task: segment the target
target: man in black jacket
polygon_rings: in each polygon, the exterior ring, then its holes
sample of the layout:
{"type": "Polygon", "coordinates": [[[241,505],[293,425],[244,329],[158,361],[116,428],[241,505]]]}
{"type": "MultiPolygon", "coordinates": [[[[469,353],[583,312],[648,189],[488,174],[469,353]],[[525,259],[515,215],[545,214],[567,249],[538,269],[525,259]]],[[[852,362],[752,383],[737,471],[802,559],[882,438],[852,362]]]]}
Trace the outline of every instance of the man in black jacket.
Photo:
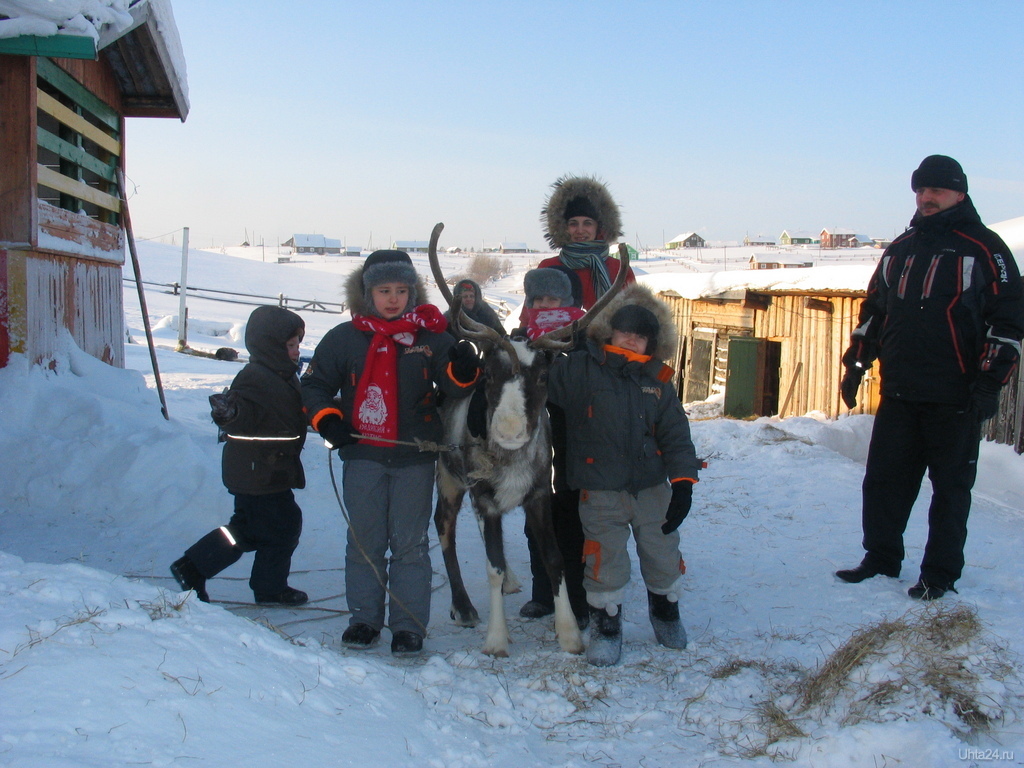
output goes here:
{"type": "Polygon", "coordinates": [[[975,481],[982,423],[997,414],[1000,388],[1014,377],[1024,330],[1024,301],[1020,276],[1014,258],[1000,236],[984,226],[967,192],[968,182],[959,163],[950,157],[935,154],[924,159],[911,178],[918,208],[909,229],[890,244],[871,279],[851,345],[842,358],[847,371],[840,387],[844,402],[853,409],[863,375],[877,357],[881,366],[881,401],[875,417],[863,486],[863,561],[855,568],[835,572],[845,582],[858,583],[877,574],[898,577],[904,555],[903,534],[927,469],[932,486],[928,536],[918,582],[908,592],[913,599],[931,600],[944,596],[961,576],[972,488],[975,481]]]}

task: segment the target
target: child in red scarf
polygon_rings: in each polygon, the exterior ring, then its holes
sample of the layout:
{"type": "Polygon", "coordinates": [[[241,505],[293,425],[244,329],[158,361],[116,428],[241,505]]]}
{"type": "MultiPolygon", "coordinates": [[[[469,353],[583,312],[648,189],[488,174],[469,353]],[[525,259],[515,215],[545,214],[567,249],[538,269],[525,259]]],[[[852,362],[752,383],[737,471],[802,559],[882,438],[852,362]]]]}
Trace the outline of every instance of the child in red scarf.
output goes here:
{"type": "Polygon", "coordinates": [[[469,342],[457,343],[446,331],[446,321],[436,306],[417,303],[426,297],[425,287],[406,252],[387,250],[373,252],[346,282],[347,300],[353,319],[330,330],[319,343],[307,372],[302,377],[303,398],[311,423],[343,460],[343,495],[350,522],[346,552],[346,596],[352,619],[341,640],[346,647],[363,650],[375,644],[385,623],[385,603],[390,595],[387,625],[392,633],[391,651],[396,654],[419,653],[429,620],[431,571],[427,530],[430,518],[436,453],[419,451],[417,441],[441,442],[444,433],[436,406],[438,390],[453,398],[470,394],[479,372],[479,360],[469,342]]]}

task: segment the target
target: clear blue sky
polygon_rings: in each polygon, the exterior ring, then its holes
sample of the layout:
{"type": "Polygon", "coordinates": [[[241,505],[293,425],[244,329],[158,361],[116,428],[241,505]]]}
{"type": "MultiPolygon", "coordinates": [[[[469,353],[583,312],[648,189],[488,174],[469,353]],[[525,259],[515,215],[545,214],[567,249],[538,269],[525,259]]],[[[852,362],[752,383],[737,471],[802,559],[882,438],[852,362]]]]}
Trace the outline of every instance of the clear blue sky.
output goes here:
{"type": "Polygon", "coordinates": [[[436,221],[446,222],[443,244],[471,247],[511,240],[543,247],[539,212],[551,181],[567,172],[603,177],[622,208],[626,240],[651,247],[689,230],[715,241],[760,234],[776,237],[785,229],[847,228],[872,236],[893,236],[914,213],[909,174],[928,153],[950,154],[964,165],[976,205],[987,223],[1024,215],[1024,2],[1017,0],[860,2],[637,0],[630,2],[484,1],[172,0],[187,65],[191,107],[188,121],[130,119],[127,130],[127,173],[138,189],[130,202],[136,237],[153,237],[188,225],[195,246],[238,244],[245,234],[273,245],[295,233],[321,233],[353,245],[385,247],[392,239],[425,240],[436,221]]]}

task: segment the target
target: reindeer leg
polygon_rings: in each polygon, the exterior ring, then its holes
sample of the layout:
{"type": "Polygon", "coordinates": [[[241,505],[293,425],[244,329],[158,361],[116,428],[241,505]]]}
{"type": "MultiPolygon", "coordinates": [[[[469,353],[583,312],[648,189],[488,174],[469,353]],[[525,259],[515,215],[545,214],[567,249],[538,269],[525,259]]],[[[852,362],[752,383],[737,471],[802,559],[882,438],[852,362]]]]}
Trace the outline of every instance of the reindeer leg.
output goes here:
{"type": "Polygon", "coordinates": [[[449,614],[457,626],[474,627],[479,623],[480,618],[465,588],[457,554],[456,541],[456,525],[458,515],[465,491],[459,491],[451,498],[441,490],[442,483],[439,476],[437,503],[435,509],[435,526],[438,534],[450,587],[452,601],[449,614]]]}
{"type": "Polygon", "coordinates": [[[485,513],[479,518],[484,540],[487,562],[490,602],[487,636],[482,650],[484,654],[503,658],[508,656],[509,633],[504,608],[504,598],[502,591],[506,570],[503,541],[501,514],[496,511],[490,514],[485,513]]]}
{"type": "Polygon", "coordinates": [[[540,545],[546,569],[553,588],[555,612],[555,632],[562,650],[571,653],[578,654],[583,652],[584,647],[577,622],[568,597],[564,573],[564,562],[556,540],[551,511],[551,493],[545,477],[543,487],[532,490],[523,505],[527,517],[527,521],[536,542],[540,545]]]}

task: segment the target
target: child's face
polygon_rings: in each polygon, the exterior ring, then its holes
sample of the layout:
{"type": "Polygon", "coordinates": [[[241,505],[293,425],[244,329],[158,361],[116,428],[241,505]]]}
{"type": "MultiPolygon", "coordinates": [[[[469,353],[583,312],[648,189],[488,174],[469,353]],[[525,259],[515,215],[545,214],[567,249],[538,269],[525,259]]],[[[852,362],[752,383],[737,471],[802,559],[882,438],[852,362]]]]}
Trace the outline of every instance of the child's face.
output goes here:
{"type": "Polygon", "coordinates": [[[619,348],[628,350],[641,355],[647,354],[646,350],[648,341],[647,337],[640,334],[626,332],[617,330],[613,330],[610,342],[611,345],[619,348]]]}
{"type": "Polygon", "coordinates": [[[461,303],[463,308],[471,311],[475,306],[476,297],[474,291],[465,291],[460,294],[461,303]]]}
{"type": "Polygon", "coordinates": [[[286,350],[288,355],[292,362],[298,364],[300,357],[300,349],[301,337],[297,335],[288,339],[286,343],[286,350]]]}
{"type": "Polygon", "coordinates": [[[371,294],[376,312],[385,320],[395,319],[403,313],[407,305],[410,293],[409,286],[402,283],[392,282],[383,283],[373,287],[371,294]]]}
{"type": "Polygon", "coordinates": [[[537,296],[533,301],[532,308],[537,309],[549,309],[561,307],[562,303],[560,297],[546,296],[537,296]]]}

